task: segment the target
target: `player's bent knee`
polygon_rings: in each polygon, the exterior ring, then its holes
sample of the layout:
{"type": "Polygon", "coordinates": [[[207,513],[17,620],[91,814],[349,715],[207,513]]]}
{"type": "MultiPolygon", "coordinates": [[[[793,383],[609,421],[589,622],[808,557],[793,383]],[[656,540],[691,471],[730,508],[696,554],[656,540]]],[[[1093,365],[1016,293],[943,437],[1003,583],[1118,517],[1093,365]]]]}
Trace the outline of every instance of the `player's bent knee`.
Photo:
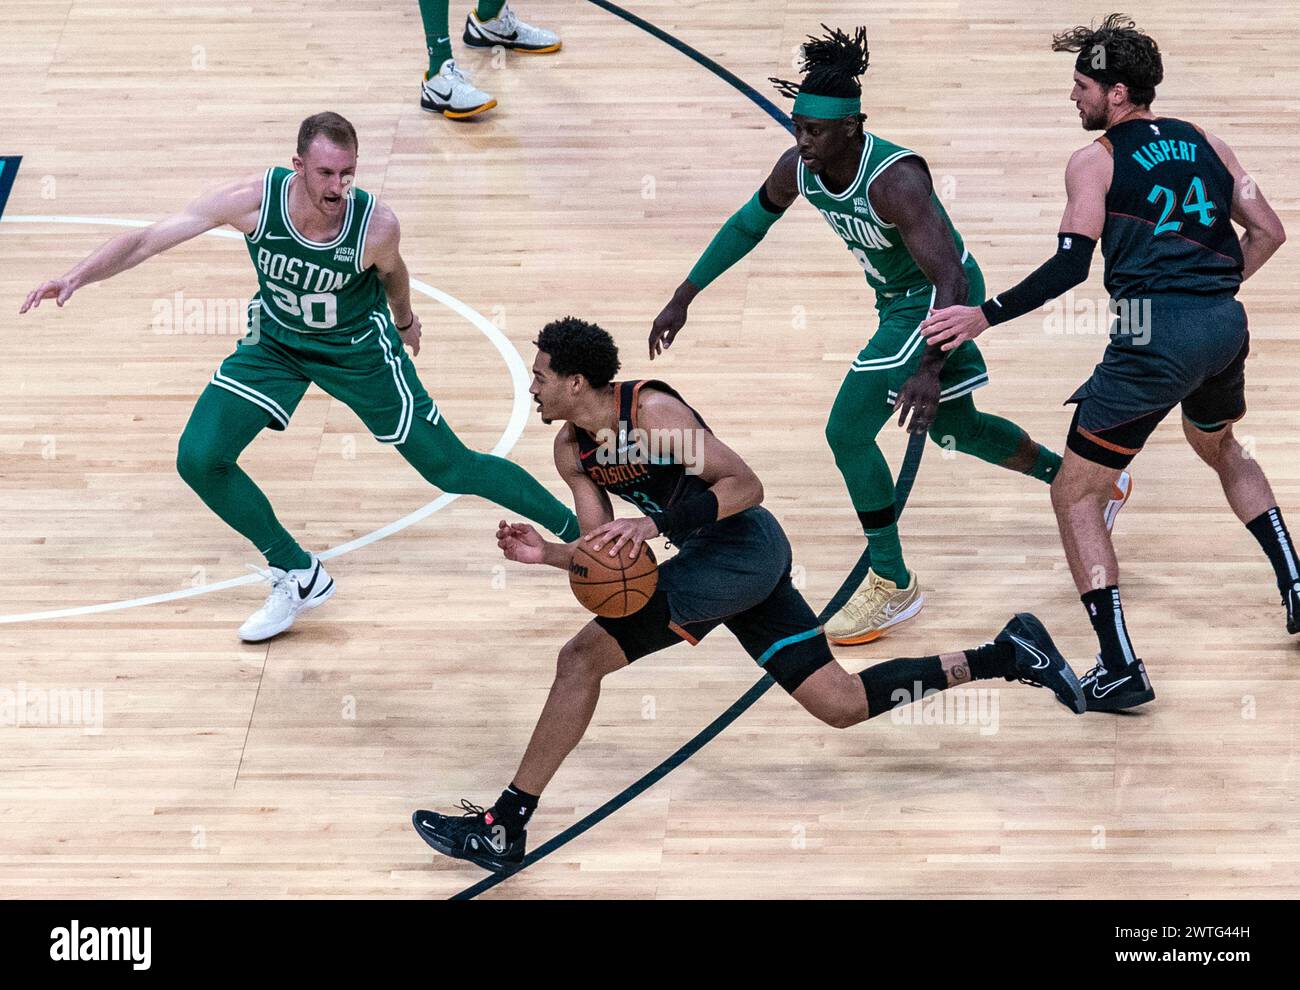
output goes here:
{"type": "Polygon", "coordinates": [[[580,679],[591,679],[595,674],[595,665],[591,650],[583,647],[576,638],[568,641],[561,648],[557,658],[556,675],[557,679],[575,678],[580,679]]]}
{"type": "Polygon", "coordinates": [[[830,706],[827,710],[817,713],[817,717],[826,724],[831,727],[839,729],[847,729],[857,724],[861,720],[858,711],[841,706],[830,706]]]}
{"type": "Polygon", "coordinates": [[[1190,445],[1199,457],[1212,467],[1217,467],[1225,453],[1232,451],[1238,446],[1234,441],[1231,423],[1218,430],[1202,430],[1185,417],[1182,422],[1185,436],[1190,445]]]}
{"type": "Polygon", "coordinates": [[[856,676],[850,674],[836,663],[832,662],[824,666],[806,679],[793,693],[793,697],[812,715],[830,727],[844,729],[858,724],[867,717],[865,695],[856,676]]]}
{"type": "Polygon", "coordinates": [[[207,479],[220,472],[222,468],[222,460],[211,445],[196,440],[184,432],[178,445],[176,463],[176,469],[183,480],[193,488],[199,486],[207,479]]]}
{"type": "Polygon", "coordinates": [[[849,728],[861,722],[863,715],[859,706],[848,703],[842,700],[830,698],[823,698],[804,706],[813,716],[832,728],[843,729],[849,728]]]}
{"type": "Polygon", "coordinates": [[[616,641],[595,622],[589,624],[562,646],[557,659],[556,680],[571,678],[587,681],[598,680],[607,674],[626,665],[627,661],[616,641]]]}

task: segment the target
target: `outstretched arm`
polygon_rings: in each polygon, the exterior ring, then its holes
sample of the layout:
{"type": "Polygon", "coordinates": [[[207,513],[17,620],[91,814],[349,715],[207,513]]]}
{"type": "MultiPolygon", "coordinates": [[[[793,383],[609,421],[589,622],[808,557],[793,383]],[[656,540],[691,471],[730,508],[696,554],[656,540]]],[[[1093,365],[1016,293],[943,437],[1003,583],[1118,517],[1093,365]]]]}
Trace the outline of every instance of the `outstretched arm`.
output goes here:
{"type": "MultiPolygon", "coordinates": [[[[966,303],[969,287],[953,235],[932,201],[932,182],[927,168],[916,158],[904,158],[880,174],[869,190],[872,206],[881,219],[896,226],[909,253],[935,289],[933,306],[935,310],[966,303]]],[[[901,386],[896,403],[900,426],[908,425],[909,432],[926,432],[938,411],[941,370],[948,354],[937,345],[926,345],[919,369],[901,386]],[[911,423],[906,423],[910,411],[911,423]]]]}
{"type": "Polygon", "coordinates": [[[1057,253],[1018,285],[989,299],[980,307],[954,306],[933,314],[921,325],[929,343],[941,345],[946,352],[977,336],[989,327],[1025,315],[1086,280],[1097,240],[1101,235],[1105,221],[1105,199],[1113,173],[1112,156],[1099,144],[1095,143],[1073,154],[1066,171],[1067,203],[1059,230],[1057,253]]]}
{"type": "Polygon", "coordinates": [[[361,264],[363,270],[373,265],[384,288],[392,315],[401,338],[414,355],[418,355],[420,350],[421,324],[411,308],[409,271],[400,253],[400,225],[394,213],[385,203],[376,201],[366,236],[366,244],[361,264]]]}
{"type": "Polygon", "coordinates": [[[1286,240],[1286,233],[1279,218],[1265,199],[1262,192],[1245,170],[1229,146],[1214,135],[1205,132],[1206,138],[1234,178],[1234,185],[1231,218],[1244,229],[1240,241],[1244,260],[1243,279],[1252,277],[1286,240]]]}
{"type": "Polygon", "coordinates": [[[671,344],[686,322],[689,305],[700,291],[749,253],[798,196],[797,181],[798,149],[793,147],[783,154],[763,185],[745,205],[728,219],[654,322],[649,338],[649,355],[652,360],[671,344]]]}
{"type": "Polygon", "coordinates": [[[29,293],[20,309],[20,314],[38,306],[43,299],[55,299],[60,308],[82,286],[106,279],[132,268],[148,259],[209,230],[227,224],[250,234],[256,225],[262,201],[263,178],[259,176],[229,184],[198,198],[182,211],[148,227],[132,230],[109,240],[59,278],[47,281],[29,293]]]}

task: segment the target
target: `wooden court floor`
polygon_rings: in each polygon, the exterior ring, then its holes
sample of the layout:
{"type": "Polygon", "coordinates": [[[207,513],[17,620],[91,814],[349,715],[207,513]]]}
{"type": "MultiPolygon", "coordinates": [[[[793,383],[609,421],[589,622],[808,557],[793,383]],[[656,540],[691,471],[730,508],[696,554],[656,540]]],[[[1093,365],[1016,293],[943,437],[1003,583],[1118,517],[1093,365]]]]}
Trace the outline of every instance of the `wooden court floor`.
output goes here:
{"type": "MultiPolygon", "coordinates": [[[[270,645],[242,645],[234,634],[265,586],[203,587],[241,577],[258,556],[203,507],[174,472],[175,443],[195,397],[236,338],[221,316],[256,285],[242,244],[208,237],[19,320],[21,296],[115,232],[109,221],[159,219],[208,186],[288,160],[298,120],[327,107],[351,117],[361,133],[359,182],[397,210],[413,275],[499,327],[503,341],[437,299],[417,295],[427,345],[416,366],[460,437],[481,450],[499,444],[558,494],[547,426],[515,422],[510,353],[530,362],[536,329],[569,312],[603,323],[621,344],[626,376],[666,376],[756,469],[791,540],[806,596],[820,609],[858,557],[862,540],[821,429],[842,375],[876,324],[863,278],[816,212],[797,204],[754,254],[703,294],[667,360],[646,361],[648,325],[722,220],[752,193],[790,138],[743,94],[666,44],[589,2],[517,0],[522,17],[562,31],[563,52],[531,60],[457,51],[500,108],[464,126],[420,113],[415,99],[424,50],[415,0],[290,2],[226,8],[187,0],[8,0],[0,52],[0,154],[24,158],[0,231],[0,708],[0,884],[7,897],[446,897],[484,876],[477,868],[434,857],[409,828],[411,809],[490,801],[509,779],[547,691],[557,649],[585,620],[560,576],[506,564],[493,544],[497,507],[465,497],[333,561],[339,595],[270,645]],[[17,698],[84,701],[77,725],[18,718],[17,698]]],[[[1046,694],[1016,685],[839,732],[817,724],[776,688],[694,758],[610,818],[486,897],[1235,897],[1300,895],[1300,652],[1286,636],[1270,568],[1170,419],[1135,464],[1136,494],[1116,526],[1129,624],[1159,698],[1132,716],[1069,718],[1046,694]]],[[[1053,247],[1068,154],[1087,141],[1068,102],[1071,60],[1048,49],[1051,32],[1109,12],[1089,5],[929,0],[879,12],[840,0],[628,0],[627,6],[768,94],[806,32],[869,18],[868,127],[927,156],[946,205],[997,291],[1035,267],[1053,247]]],[[[919,620],[879,643],[838,653],[846,667],[980,644],[1019,609],[1039,613],[1079,671],[1092,664],[1093,639],[1065,569],[1045,486],[930,447],[902,523],[906,551],[929,596],[919,620]]],[[[1230,141],[1293,233],[1298,233],[1295,14],[1279,3],[1154,3],[1138,16],[1166,53],[1157,111],[1192,118],[1230,141]]],[[[756,681],[756,668],[724,631],[695,648],[677,647],[607,679],[592,728],[555,780],[529,830],[536,846],[621,791],[707,724],[756,681]]],[[[319,551],[364,538],[439,496],[338,403],[312,389],[285,433],[263,435],[242,461],[304,544],[319,551]]],[[[1087,323],[1103,296],[1099,261],[1061,334],[1031,315],[981,339],[993,379],[976,400],[1060,448],[1070,416],[1061,403],[1098,359],[1104,342],[1087,323]]],[[[1269,474],[1283,509],[1300,519],[1294,291],[1300,272],[1292,242],[1241,293],[1250,315],[1249,416],[1237,427],[1269,474]]],[[[904,438],[888,426],[882,442],[897,466],[904,438]]]]}

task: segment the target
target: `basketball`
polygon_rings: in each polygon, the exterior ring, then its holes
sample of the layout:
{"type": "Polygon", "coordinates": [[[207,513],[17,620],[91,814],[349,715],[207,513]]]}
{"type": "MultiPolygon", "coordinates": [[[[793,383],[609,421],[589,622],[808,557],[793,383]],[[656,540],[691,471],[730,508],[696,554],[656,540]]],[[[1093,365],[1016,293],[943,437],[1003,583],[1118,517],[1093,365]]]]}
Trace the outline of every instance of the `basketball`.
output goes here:
{"type": "Polygon", "coordinates": [[[629,559],[633,544],[630,540],[622,546],[617,557],[611,557],[606,548],[593,552],[588,545],[580,543],[575,550],[569,566],[570,585],[577,600],[591,612],[604,617],[615,618],[629,616],[645,606],[657,588],[657,565],[652,549],[644,544],[636,560],[629,559]]]}

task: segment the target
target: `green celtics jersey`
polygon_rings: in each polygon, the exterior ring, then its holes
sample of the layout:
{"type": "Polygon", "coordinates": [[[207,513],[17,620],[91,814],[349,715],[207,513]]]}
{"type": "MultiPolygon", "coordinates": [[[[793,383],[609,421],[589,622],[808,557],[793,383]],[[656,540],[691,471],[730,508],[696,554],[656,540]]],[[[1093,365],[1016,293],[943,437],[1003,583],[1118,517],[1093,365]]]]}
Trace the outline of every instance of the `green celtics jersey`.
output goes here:
{"type": "Polygon", "coordinates": [[[253,302],[274,327],[304,333],[352,332],[372,326],[371,314],[386,312],[386,294],[374,268],[361,269],[368,228],[376,201],[373,196],[353,186],[346,199],[345,214],[339,234],[329,242],[313,242],[296,230],[289,215],[289,190],[296,179],[294,170],[275,166],[265,174],[262,205],[256,230],[244,238],[259,278],[259,293],[253,302]]]}
{"type": "MultiPolygon", "coordinates": [[[[865,273],[868,282],[877,293],[877,306],[882,307],[895,297],[918,294],[930,286],[930,282],[911,256],[894,224],[886,223],[874,212],[869,195],[870,184],[890,165],[915,153],[866,132],[864,148],[856,177],[845,190],[837,194],[828,191],[819,177],[806,170],[802,161],[797,162],[799,191],[824,217],[842,239],[865,273]]],[[[936,195],[932,191],[931,199],[952,234],[960,257],[965,263],[967,255],[963,242],[936,195]]]]}

